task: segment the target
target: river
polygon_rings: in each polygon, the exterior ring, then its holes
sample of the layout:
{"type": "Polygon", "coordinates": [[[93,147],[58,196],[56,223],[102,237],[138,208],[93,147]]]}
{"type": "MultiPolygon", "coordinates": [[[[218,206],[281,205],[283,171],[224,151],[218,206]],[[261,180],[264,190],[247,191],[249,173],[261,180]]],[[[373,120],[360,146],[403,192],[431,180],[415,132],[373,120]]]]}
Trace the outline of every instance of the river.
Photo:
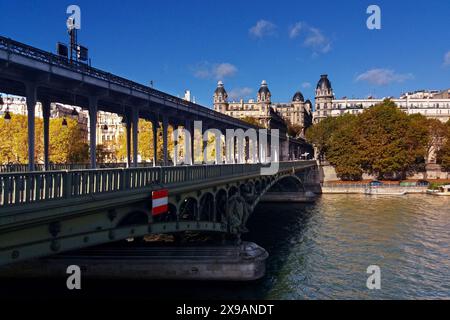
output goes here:
{"type": "Polygon", "coordinates": [[[69,292],[65,288],[65,279],[57,280],[50,283],[38,280],[17,285],[13,282],[8,290],[8,294],[23,296],[55,297],[72,296],[92,298],[98,297],[131,298],[226,299],[383,299],[450,298],[450,198],[441,198],[424,195],[389,196],[341,195],[324,195],[314,204],[260,204],[247,225],[251,231],[243,239],[255,242],[267,249],[270,255],[267,264],[267,274],[263,279],[248,283],[213,282],[129,281],[99,281],[87,280],[79,292],[69,292]],[[367,275],[366,270],[369,265],[378,265],[381,271],[381,290],[369,290],[366,286],[367,275]]]}

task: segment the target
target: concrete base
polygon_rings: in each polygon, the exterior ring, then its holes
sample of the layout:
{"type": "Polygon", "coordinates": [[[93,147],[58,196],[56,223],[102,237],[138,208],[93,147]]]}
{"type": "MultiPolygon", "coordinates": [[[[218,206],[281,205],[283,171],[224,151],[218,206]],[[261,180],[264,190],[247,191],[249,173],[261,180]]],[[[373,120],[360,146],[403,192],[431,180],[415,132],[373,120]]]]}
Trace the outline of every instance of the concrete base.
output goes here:
{"type": "Polygon", "coordinates": [[[267,251],[254,243],[244,242],[238,246],[173,247],[104,248],[98,249],[92,248],[73,253],[55,256],[43,259],[13,264],[0,268],[0,278],[45,277],[67,277],[66,270],[69,265],[75,265],[80,266],[82,277],[102,279],[155,279],[190,280],[217,280],[246,281],[259,279],[265,275],[265,261],[268,256],[267,251]]]}
{"type": "Polygon", "coordinates": [[[285,203],[289,202],[302,203],[312,203],[316,201],[317,197],[314,193],[310,192],[268,192],[261,198],[261,202],[281,202],[285,203]]]}

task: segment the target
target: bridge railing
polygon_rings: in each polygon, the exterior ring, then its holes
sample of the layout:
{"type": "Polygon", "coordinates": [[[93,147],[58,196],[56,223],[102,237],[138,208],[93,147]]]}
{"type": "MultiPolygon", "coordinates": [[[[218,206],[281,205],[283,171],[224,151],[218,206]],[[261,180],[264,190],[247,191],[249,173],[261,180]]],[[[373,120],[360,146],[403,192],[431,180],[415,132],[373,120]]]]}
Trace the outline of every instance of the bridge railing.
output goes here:
{"type": "MultiPolygon", "coordinates": [[[[30,172],[4,173],[0,174],[0,205],[3,206],[37,202],[58,199],[65,199],[96,194],[143,188],[155,185],[166,185],[191,182],[195,183],[215,179],[256,174],[260,172],[262,164],[224,164],[222,165],[205,165],[162,167],[132,168],[100,169],[30,172]]],[[[280,171],[305,166],[305,161],[280,163],[280,171]]]]}
{"type": "MultiPolygon", "coordinates": [[[[0,165],[0,173],[16,172],[37,171],[44,171],[45,169],[44,164],[35,164],[33,170],[29,170],[28,164],[6,164],[4,165],[0,165]]],[[[68,170],[77,170],[90,169],[92,165],[85,163],[78,163],[74,164],[68,163],[70,164],[49,164],[47,171],[68,170]]],[[[96,168],[126,168],[128,164],[124,163],[98,163],[96,168]]],[[[152,167],[154,163],[147,162],[138,163],[138,168],[145,167],[152,167]]]]}

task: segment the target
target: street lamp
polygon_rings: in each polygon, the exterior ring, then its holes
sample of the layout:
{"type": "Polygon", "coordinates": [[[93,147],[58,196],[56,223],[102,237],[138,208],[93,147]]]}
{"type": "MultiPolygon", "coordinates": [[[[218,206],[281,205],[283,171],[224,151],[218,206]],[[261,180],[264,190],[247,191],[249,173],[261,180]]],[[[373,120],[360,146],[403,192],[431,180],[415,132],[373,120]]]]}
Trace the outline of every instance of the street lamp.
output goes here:
{"type": "Polygon", "coordinates": [[[4,116],[4,120],[7,124],[8,123],[11,121],[11,116],[9,110],[7,109],[4,116]]]}
{"type": "MultiPolygon", "coordinates": [[[[7,124],[8,123],[11,121],[11,115],[9,109],[9,98],[7,98],[7,105],[6,110],[4,116],[4,120],[7,124]]],[[[0,94],[0,105],[4,105],[3,97],[0,94]]]]}
{"type": "Polygon", "coordinates": [[[78,117],[79,114],[75,108],[74,107],[71,113],[71,117],[73,118],[78,117]]]}

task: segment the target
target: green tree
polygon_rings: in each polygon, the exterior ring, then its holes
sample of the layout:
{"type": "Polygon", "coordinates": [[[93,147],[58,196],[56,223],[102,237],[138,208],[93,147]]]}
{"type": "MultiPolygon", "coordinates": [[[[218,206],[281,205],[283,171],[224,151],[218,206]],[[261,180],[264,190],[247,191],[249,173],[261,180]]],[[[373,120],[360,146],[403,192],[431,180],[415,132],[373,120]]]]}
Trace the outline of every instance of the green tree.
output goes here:
{"type": "Polygon", "coordinates": [[[450,120],[446,123],[445,128],[446,126],[446,131],[442,147],[440,149],[437,153],[437,163],[440,164],[445,171],[450,172],[450,120]]]}
{"type": "Polygon", "coordinates": [[[370,174],[375,175],[381,179],[394,179],[403,178],[416,171],[420,165],[424,163],[426,153],[425,142],[427,138],[427,128],[416,124],[390,100],[386,100],[382,103],[372,107],[364,112],[359,116],[358,133],[362,155],[362,168],[370,174]]]}
{"type": "Polygon", "coordinates": [[[326,157],[330,164],[334,166],[338,177],[344,180],[361,180],[362,178],[363,171],[361,167],[361,159],[362,155],[357,134],[358,134],[358,119],[356,115],[346,114],[335,119],[338,124],[336,130],[334,130],[327,143],[328,144],[326,157]]]}

